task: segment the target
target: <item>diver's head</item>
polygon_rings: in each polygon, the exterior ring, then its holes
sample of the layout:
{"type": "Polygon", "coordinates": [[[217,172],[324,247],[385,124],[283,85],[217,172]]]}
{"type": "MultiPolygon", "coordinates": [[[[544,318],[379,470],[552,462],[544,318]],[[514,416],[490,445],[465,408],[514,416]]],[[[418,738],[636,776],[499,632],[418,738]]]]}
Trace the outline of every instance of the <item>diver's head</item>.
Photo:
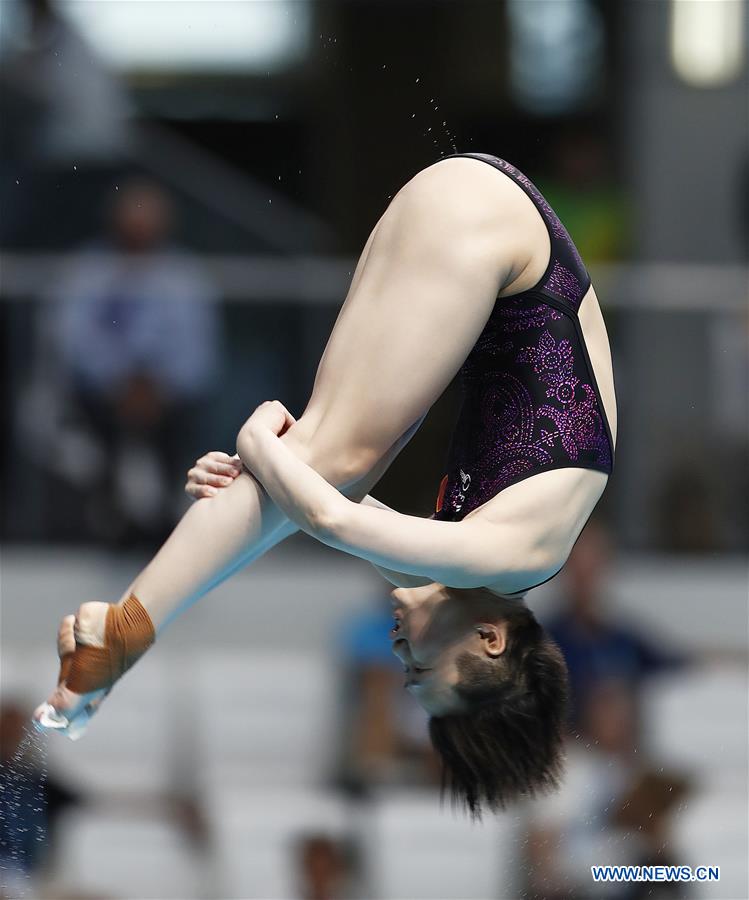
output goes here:
{"type": "Polygon", "coordinates": [[[522,600],[503,598],[484,588],[458,589],[432,584],[423,587],[393,590],[394,623],[390,634],[394,652],[404,664],[407,688],[430,715],[430,738],[443,763],[443,791],[449,790],[454,803],[465,806],[473,817],[480,817],[482,805],[496,811],[520,796],[531,796],[555,788],[562,768],[564,723],[567,698],[567,673],[563,657],[522,600]]]}

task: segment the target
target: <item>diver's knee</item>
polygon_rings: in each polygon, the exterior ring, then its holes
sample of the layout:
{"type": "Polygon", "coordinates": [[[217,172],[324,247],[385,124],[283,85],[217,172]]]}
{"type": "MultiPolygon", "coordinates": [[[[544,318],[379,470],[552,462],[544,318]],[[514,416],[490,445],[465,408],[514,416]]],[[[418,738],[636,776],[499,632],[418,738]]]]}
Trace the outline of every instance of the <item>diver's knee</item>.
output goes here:
{"type": "MultiPolygon", "coordinates": [[[[333,424],[329,417],[308,410],[280,437],[285,445],[303,462],[315,470],[330,483],[340,488],[358,482],[375,468],[385,454],[381,449],[333,424]]],[[[252,443],[249,420],[238,433],[236,445],[238,453],[251,470],[252,443]]]]}
{"type": "Polygon", "coordinates": [[[355,484],[370,473],[380,461],[382,454],[375,448],[365,446],[347,447],[339,454],[333,454],[327,465],[330,474],[326,478],[339,487],[355,484]]]}
{"type": "Polygon", "coordinates": [[[377,448],[358,443],[347,442],[343,436],[332,435],[320,429],[309,431],[304,421],[301,419],[281,438],[298,457],[336,487],[343,487],[356,482],[367,475],[378,463],[382,455],[377,448]]]}

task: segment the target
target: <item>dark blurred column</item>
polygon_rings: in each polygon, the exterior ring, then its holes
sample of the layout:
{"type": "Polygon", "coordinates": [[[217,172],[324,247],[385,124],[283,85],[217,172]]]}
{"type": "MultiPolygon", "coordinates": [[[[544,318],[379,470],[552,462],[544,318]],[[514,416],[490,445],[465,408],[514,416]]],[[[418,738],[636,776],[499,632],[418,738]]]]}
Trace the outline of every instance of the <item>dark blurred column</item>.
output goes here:
{"type": "MultiPolygon", "coordinates": [[[[460,120],[475,109],[498,111],[502,100],[502,40],[504,24],[502,5],[495,2],[406,3],[359,0],[355,2],[315,3],[319,87],[324,100],[318,107],[326,122],[315,130],[318,142],[315,164],[321,193],[320,207],[343,234],[347,249],[358,253],[390,198],[414,173],[453,150],[450,134],[458,132],[460,120]],[[340,192],[327,194],[326,185],[337,184],[340,192]]],[[[457,134],[460,150],[465,137],[457,134]]]]}

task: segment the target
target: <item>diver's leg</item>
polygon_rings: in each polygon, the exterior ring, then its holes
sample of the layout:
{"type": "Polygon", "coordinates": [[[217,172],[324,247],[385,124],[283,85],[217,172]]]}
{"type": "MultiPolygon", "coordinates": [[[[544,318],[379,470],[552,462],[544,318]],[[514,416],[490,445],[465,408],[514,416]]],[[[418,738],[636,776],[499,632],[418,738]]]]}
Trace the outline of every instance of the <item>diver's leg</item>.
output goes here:
{"type": "Polygon", "coordinates": [[[315,435],[321,454],[346,446],[350,454],[364,457],[363,469],[430,408],[456,374],[485,326],[500,290],[533,263],[540,276],[548,258],[548,238],[542,221],[521,188],[489,166],[473,159],[457,158],[443,161],[421,172],[396,195],[371,234],[366,251],[321,360],[311,399],[303,417],[288,434],[315,435]],[[523,222],[544,232],[533,260],[524,256],[523,245],[535,246],[524,230],[523,222]]]}
{"type": "MultiPolygon", "coordinates": [[[[215,496],[198,501],[188,511],[153,560],[134,580],[115,607],[96,601],[82,603],[76,614],[64,617],[58,632],[58,651],[61,661],[60,677],[57,686],[46,702],[37,708],[33,717],[47,727],[63,728],[71,736],[82,730],[119,675],[117,657],[140,657],[168,621],[233,573],[297,530],[277,509],[256,480],[245,471],[215,496]],[[106,619],[113,611],[118,618],[113,630],[106,619]],[[66,721],[76,721],[69,729],[66,721]]],[[[353,499],[361,500],[378,480],[410,434],[403,436],[369,473],[343,490],[353,499]]]]}
{"type": "MultiPolygon", "coordinates": [[[[134,594],[147,610],[157,632],[184,609],[234,573],[298,530],[272,502],[257,480],[245,470],[226,488],[219,491],[216,496],[199,500],[189,509],[155,557],[127,588],[119,602],[134,594]]],[[[336,453],[330,450],[331,439],[324,428],[302,440],[298,429],[295,437],[287,439],[299,456],[353,500],[361,500],[376,483],[415,429],[411,428],[376,460],[366,462],[366,470],[357,468],[364,460],[363,454],[356,461],[348,457],[343,439],[336,453]]]]}
{"type": "MultiPolygon", "coordinates": [[[[312,395],[305,412],[283,437],[299,456],[337,487],[362,482],[425,413],[451,380],[483,328],[517,255],[513,242],[529,205],[531,218],[536,211],[514,183],[479,161],[461,158],[444,161],[421,172],[397,194],[371,234],[358,265],[352,284],[319,366],[312,395]],[[503,243],[505,217],[515,222],[503,243]]],[[[194,504],[156,556],[123,595],[135,594],[148,611],[157,630],[176,613],[238,568],[250,562],[294,530],[251,475],[245,473],[217,496],[194,504]]]]}
{"type": "MultiPolygon", "coordinates": [[[[283,438],[311,465],[336,486],[360,482],[426,411],[449,383],[484,327],[500,289],[526,270],[528,262],[517,244],[525,220],[533,228],[524,193],[511,182],[475,160],[453,158],[421,172],[395,197],[370,237],[319,367],[309,407],[283,438]]],[[[193,505],[151,563],[129,587],[124,596],[135,594],[158,630],[180,610],[289,533],[292,528],[250,475],[242,475],[220,495],[193,505]]],[[[101,604],[85,604],[78,613],[78,632],[93,641],[103,633],[101,604]]]]}

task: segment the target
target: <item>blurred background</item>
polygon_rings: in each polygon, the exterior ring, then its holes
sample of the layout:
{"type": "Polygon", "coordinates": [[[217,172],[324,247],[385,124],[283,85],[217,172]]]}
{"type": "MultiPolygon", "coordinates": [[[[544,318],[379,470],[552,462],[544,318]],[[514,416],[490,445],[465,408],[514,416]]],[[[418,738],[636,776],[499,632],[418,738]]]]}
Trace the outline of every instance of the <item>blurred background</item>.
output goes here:
{"type": "MultiPolygon", "coordinates": [[[[749,244],[749,130],[747,124],[747,9],[744,0],[453,0],[256,0],[241,2],[4,0],[0,6],[0,329],[2,677],[0,792],[0,895],[54,898],[454,898],[747,897],[747,609],[749,316],[746,249],[749,244]],[[226,584],[182,617],[117,689],[82,742],[28,742],[23,723],[55,679],[54,637],[58,621],[85,600],[117,598],[187,505],[182,490],[186,468],[209,448],[232,452],[236,431],[258,402],[277,396],[298,416],[361,248],[392,195],[417,171],[454,150],[489,152],[513,162],[537,184],[566,224],[592,273],[612,341],[620,420],[616,472],[563,574],[531,595],[530,603],[565,651],[574,687],[566,783],[561,792],[472,826],[438,804],[439,773],[428,744],[425,715],[406,693],[388,641],[388,587],[363,563],[296,537],[226,584]],[[719,884],[592,885],[591,863],[720,865],[719,884]]],[[[374,493],[400,510],[425,515],[432,511],[459,397],[451,387],[374,493]]]]}

